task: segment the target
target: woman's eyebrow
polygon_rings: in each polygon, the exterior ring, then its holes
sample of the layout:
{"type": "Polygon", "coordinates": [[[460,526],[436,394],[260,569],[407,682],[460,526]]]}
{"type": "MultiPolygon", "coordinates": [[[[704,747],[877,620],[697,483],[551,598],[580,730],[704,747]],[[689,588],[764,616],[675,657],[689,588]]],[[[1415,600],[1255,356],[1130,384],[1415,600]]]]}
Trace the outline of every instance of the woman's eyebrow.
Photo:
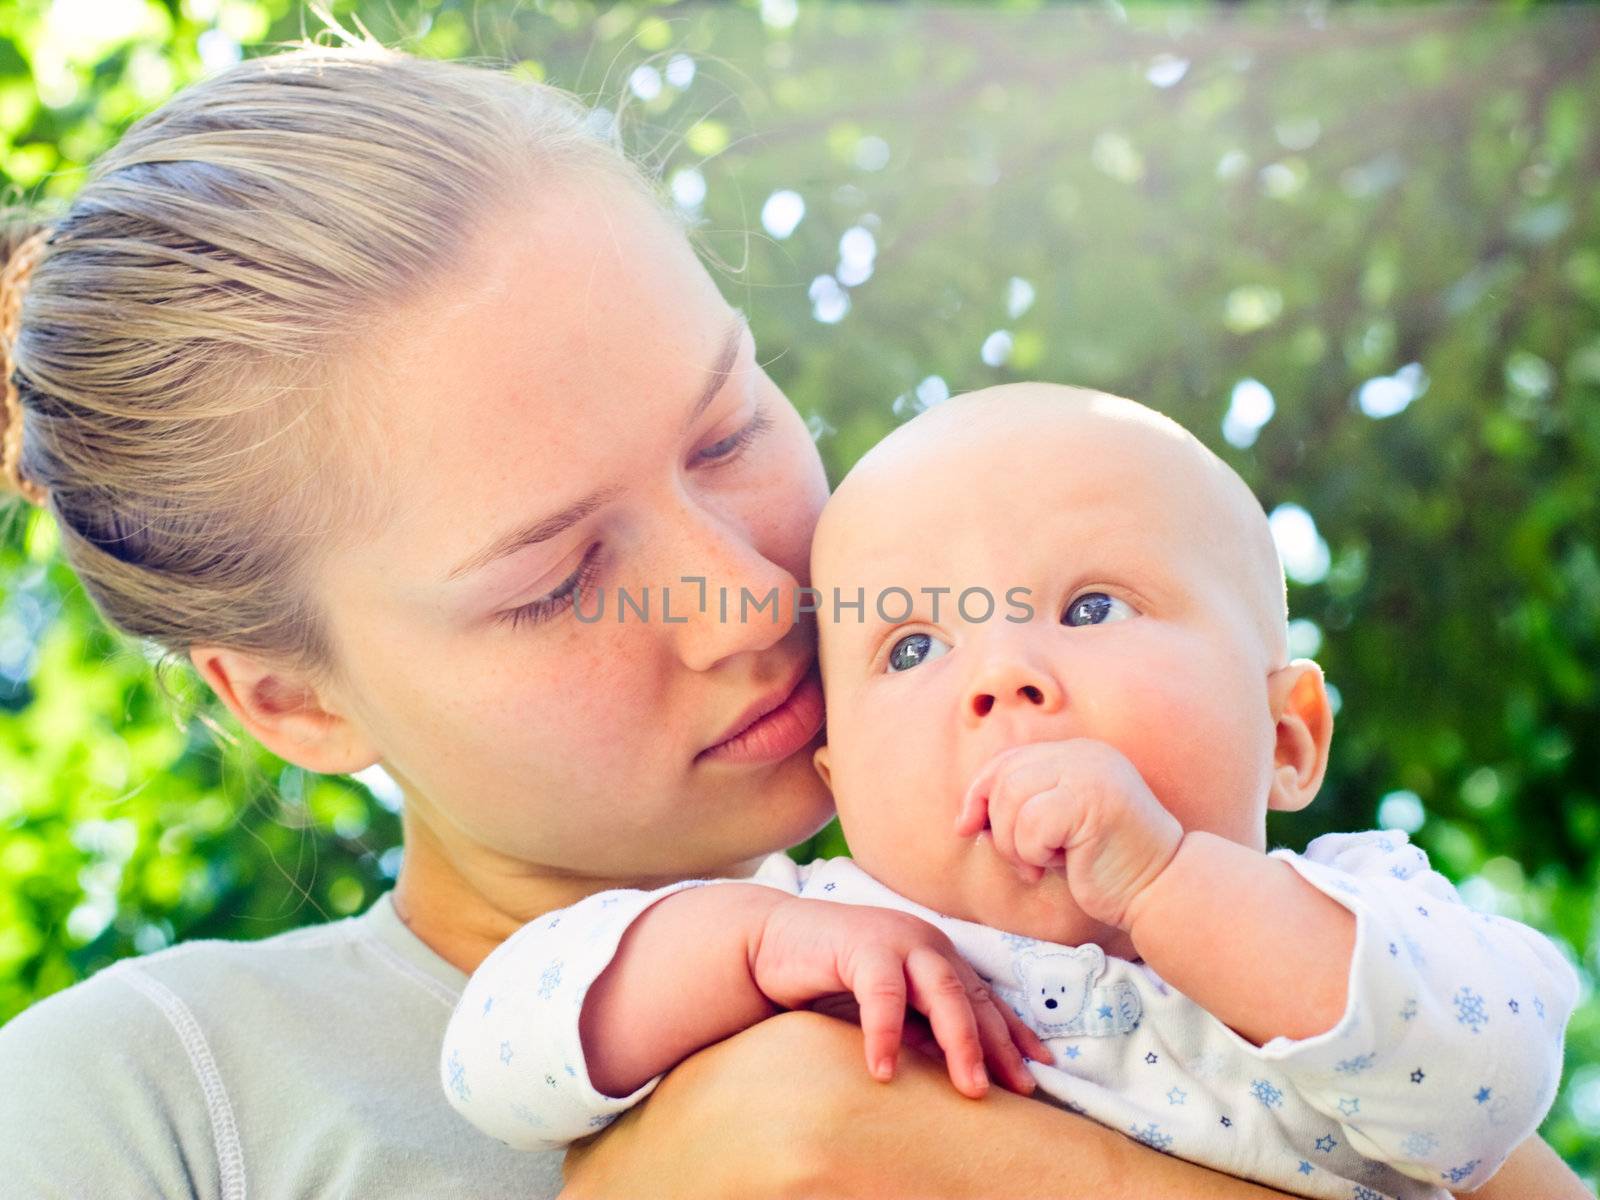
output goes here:
{"type": "MultiPolygon", "coordinates": [[[[555,513],[502,535],[449,572],[445,582],[451,582],[521,549],[554,538],[588,516],[623,490],[620,484],[596,490],[555,513]]],[[[730,372],[740,349],[748,321],[742,311],[735,310],[734,319],[729,327],[716,361],[684,424],[686,431],[714,399],[730,372]]]]}

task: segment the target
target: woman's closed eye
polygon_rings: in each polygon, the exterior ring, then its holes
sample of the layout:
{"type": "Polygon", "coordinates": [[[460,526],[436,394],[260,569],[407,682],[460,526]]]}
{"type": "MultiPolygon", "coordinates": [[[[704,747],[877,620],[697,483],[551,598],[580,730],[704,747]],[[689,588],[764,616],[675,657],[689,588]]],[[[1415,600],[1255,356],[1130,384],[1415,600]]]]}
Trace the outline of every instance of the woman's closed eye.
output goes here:
{"type": "Polygon", "coordinates": [[[530,602],[497,614],[496,623],[506,623],[514,630],[524,623],[537,624],[557,615],[576,602],[579,592],[593,583],[597,573],[601,548],[597,542],[590,547],[576,569],[552,591],[530,602]]]}
{"type": "Polygon", "coordinates": [[[1095,591],[1081,594],[1069,602],[1061,619],[1062,624],[1073,627],[1103,624],[1124,620],[1137,615],[1136,610],[1126,601],[1103,592],[1095,591]]]}
{"type": "Polygon", "coordinates": [[[694,457],[697,462],[719,464],[736,459],[753,441],[772,427],[773,418],[765,407],[759,409],[748,423],[733,434],[698,451],[694,457]]]}

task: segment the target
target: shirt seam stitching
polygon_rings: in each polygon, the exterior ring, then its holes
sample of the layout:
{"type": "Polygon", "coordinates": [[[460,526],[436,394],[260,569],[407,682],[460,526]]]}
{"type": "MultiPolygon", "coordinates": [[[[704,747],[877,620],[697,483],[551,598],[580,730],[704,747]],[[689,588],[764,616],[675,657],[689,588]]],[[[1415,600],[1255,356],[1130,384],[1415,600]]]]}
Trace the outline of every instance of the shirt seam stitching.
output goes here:
{"type": "Polygon", "coordinates": [[[192,1011],[178,995],[138,967],[130,965],[118,973],[127,984],[155,1004],[173,1028],[185,1050],[205,1098],[219,1170],[222,1200],[246,1200],[246,1178],[238,1128],[222,1077],[204,1034],[192,1011]]]}

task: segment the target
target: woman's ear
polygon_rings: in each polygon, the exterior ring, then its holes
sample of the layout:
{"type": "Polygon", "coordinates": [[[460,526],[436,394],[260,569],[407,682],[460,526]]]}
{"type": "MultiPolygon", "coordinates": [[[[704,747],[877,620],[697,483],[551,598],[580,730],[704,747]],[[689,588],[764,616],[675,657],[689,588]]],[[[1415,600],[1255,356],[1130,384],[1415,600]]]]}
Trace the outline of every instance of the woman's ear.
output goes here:
{"type": "Polygon", "coordinates": [[[361,770],[379,761],[379,755],[360,730],[328,705],[322,690],[303,674],[265,661],[247,653],[222,647],[192,647],[189,656],[198,673],[252,736],[283,759],[320,774],[340,774],[361,770]]]}
{"type": "Polygon", "coordinates": [[[1319,790],[1326,771],[1332,731],[1332,714],[1322,672],[1317,663],[1307,659],[1297,659],[1268,676],[1269,708],[1276,725],[1276,746],[1268,808],[1281,811],[1298,811],[1310,803],[1319,790]]]}
{"type": "Polygon", "coordinates": [[[831,772],[829,764],[828,746],[824,744],[815,750],[813,756],[813,766],[826,786],[832,791],[831,778],[831,772]]]}

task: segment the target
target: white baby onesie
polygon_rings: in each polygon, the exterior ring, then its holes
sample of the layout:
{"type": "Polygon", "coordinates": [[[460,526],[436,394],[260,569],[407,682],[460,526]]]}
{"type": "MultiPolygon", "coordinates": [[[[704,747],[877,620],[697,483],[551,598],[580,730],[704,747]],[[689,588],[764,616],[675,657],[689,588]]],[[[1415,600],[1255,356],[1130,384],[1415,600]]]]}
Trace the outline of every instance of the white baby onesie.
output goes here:
{"type": "MultiPolygon", "coordinates": [[[[1481,1185],[1547,1114],[1559,1081],[1565,1025],[1576,1001],[1577,976],[1553,944],[1526,925],[1470,910],[1401,831],[1325,835],[1303,854],[1272,852],[1358,917],[1346,1012],[1333,1029],[1311,1038],[1252,1045],[1140,964],[1105,955],[1098,946],[1058,946],[934,913],[894,893],[843,857],[800,866],[774,854],[751,880],[803,897],[900,909],[938,925],[992,988],[1046,1040],[1056,1064],[1030,1064],[1043,1096],[1161,1151],[1296,1194],[1352,1200],[1432,1198],[1481,1185]]],[[[482,1130],[514,1148],[545,1149],[589,1135],[648,1094],[656,1079],[623,1098],[602,1095],[590,1084],[577,1019],[587,989],[609,963],[625,929],[650,903],[706,881],[687,881],[654,891],[605,892],[530,923],[495,950],[471,977],[451,1020],[441,1057],[441,1077],[453,1105],[482,1130]]]]}

